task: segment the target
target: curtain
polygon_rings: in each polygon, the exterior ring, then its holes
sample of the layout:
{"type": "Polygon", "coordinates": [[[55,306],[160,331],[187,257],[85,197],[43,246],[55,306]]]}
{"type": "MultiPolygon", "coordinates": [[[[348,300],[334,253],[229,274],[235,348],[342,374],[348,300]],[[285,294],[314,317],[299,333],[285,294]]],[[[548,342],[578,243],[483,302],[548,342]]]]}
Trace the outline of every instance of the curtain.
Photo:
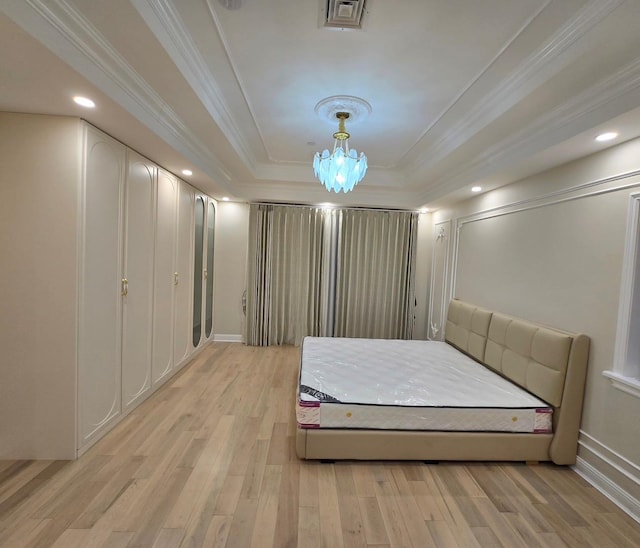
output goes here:
{"type": "Polygon", "coordinates": [[[326,334],[328,279],[330,240],[325,232],[330,225],[326,222],[327,214],[320,208],[251,204],[250,209],[250,235],[248,265],[248,284],[246,304],[245,340],[247,344],[261,346],[287,344],[299,345],[305,335],[317,336],[326,334]]]}
{"type": "Polygon", "coordinates": [[[415,299],[414,287],[415,253],[418,215],[410,212],[353,210],[344,209],[339,212],[338,254],[336,275],[334,336],[346,337],[389,338],[409,339],[412,335],[414,321],[415,299]]]}
{"type": "Polygon", "coordinates": [[[344,209],[332,210],[311,207],[252,204],[250,208],[248,282],[246,305],[245,342],[250,345],[300,344],[304,336],[328,336],[382,338],[411,338],[415,305],[414,288],[415,248],[418,214],[407,212],[377,211],[344,209]]]}

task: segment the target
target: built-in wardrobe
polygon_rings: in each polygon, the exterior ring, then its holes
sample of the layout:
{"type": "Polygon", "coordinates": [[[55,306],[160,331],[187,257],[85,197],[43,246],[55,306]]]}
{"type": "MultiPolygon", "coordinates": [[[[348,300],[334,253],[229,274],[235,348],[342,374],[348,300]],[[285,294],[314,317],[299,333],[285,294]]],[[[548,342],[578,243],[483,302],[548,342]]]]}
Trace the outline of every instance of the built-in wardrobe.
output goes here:
{"type": "Polygon", "coordinates": [[[11,326],[1,339],[12,359],[1,366],[0,399],[6,399],[14,405],[0,404],[0,458],[74,458],[85,451],[190,360],[196,351],[213,338],[213,275],[215,228],[215,201],[106,134],[79,119],[0,113],[0,153],[4,189],[0,195],[11,223],[5,227],[20,244],[1,243],[2,263],[10,265],[2,282],[2,293],[18,291],[23,299],[11,298],[0,314],[4,325],[11,326]],[[47,208],[40,220],[37,201],[47,208]],[[48,261],[42,261],[38,249],[44,249],[48,261]],[[34,317],[24,313],[25,308],[36,311],[34,317]]]}

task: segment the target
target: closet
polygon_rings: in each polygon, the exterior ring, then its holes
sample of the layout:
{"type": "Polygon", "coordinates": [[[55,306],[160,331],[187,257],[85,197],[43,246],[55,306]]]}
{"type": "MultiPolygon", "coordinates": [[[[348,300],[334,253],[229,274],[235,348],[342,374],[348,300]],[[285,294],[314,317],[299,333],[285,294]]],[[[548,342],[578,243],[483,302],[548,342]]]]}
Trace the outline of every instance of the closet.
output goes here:
{"type": "Polygon", "coordinates": [[[201,331],[201,310],[207,307],[201,294],[204,253],[205,219],[202,212],[212,201],[191,187],[92,127],[85,126],[85,256],[92,260],[83,260],[82,283],[91,287],[80,300],[82,318],[89,318],[108,301],[113,301],[108,314],[98,314],[100,322],[84,324],[79,333],[80,346],[92,356],[79,355],[78,395],[81,400],[78,415],[80,450],[110,428],[110,423],[134,408],[190,358],[203,339],[193,340],[188,334],[201,331]],[[109,351],[95,350],[93,344],[108,332],[109,351]],[[101,243],[106,233],[110,244],[105,248],[101,243]],[[119,291],[113,292],[113,285],[119,281],[119,291]],[[111,205],[103,211],[105,201],[111,205]],[[109,382],[101,383],[108,374],[109,382]],[[104,163],[112,163],[106,170],[104,163]]]}
{"type": "Polygon", "coordinates": [[[3,381],[0,385],[0,459],[73,459],[87,449],[193,357],[193,353],[213,338],[212,321],[213,297],[212,272],[215,231],[215,201],[92,126],[76,118],[0,113],[0,163],[8,176],[0,193],[1,227],[11,237],[0,241],[4,266],[2,286],[5,303],[0,314],[3,327],[0,338],[7,359],[2,365],[3,381]]]}

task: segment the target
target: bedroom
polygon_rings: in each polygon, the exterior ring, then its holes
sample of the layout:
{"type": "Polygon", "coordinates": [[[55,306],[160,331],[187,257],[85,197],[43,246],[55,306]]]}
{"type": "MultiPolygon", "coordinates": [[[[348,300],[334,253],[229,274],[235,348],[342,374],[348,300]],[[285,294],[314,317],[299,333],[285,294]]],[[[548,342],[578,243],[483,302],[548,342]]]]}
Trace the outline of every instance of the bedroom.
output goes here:
{"type": "MultiPolygon", "coordinates": [[[[449,181],[452,199],[446,203],[433,199],[434,212],[420,213],[417,277],[426,281],[417,288],[418,303],[416,333],[427,338],[431,326],[441,326],[446,302],[452,293],[476,304],[535,321],[586,334],[593,338],[579,451],[583,473],[637,516],[640,496],[640,399],[616,387],[603,373],[613,370],[630,195],[637,191],[640,149],[636,108],[640,106],[637,82],[637,46],[633,23],[638,21],[637,5],[632,2],[571,2],[539,3],[541,23],[585,33],[584,40],[545,67],[550,71],[531,74],[520,84],[535,87],[539,79],[557,77],[537,95],[528,87],[532,103],[521,103],[510,111],[515,124],[537,134],[525,147],[516,128],[508,127],[513,146],[505,154],[523,163],[508,173],[505,155],[500,155],[501,119],[487,131],[476,133],[458,153],[433,166],[432,183],[443,180],[442,173],[456,173],[449,181]],[[621,143],[601,151],[591,137],[614,126],[621,132],[621,143]],[[557,73],[575,58],[583,62],[591,55],[594,65],[576,65],[566,78],[578,80],[571,88],[557,73]],[[555,92],[572,111],[554,110],[542,100],[555,92]],[[536,174],[533,168],[576,158],[576,149],[585,158],[536,174]],[[469,199],[471,183],[480,181],[489,191],[469,199]],[[618,30],[608,49],[596,49],[611,28],[618,30]],[[483,170],[486,163],[500,169],[501,179],[483,170]],[[540,124],[553,126],[554,116],[560,121],[547,135],[540,124]],[[548,110],[553,117],[538,120],[537,115],[548,110]],[[577,17],[561,19],[562,11],[577,17]],[[511,186],[497,186],[509,179],[511,186]]],[[[312,180],[311,161],[287,167],[293,170],[265,195],[258,194],[259,183],[224,187],[215,178],[223,176],[211,166],[212,187],[205,178],[193,181],[217,199],[214,327],[218,338],[238,340],[243,330],[241,298],[244,287],[249,207],[242,198],[245,191],[256,201],[289,201],[293,191],[299,201],[309,203],[358,200],[371,208],[373,199],[385,201],[387,206],[416,209],[430,203],[433,190],[402,194],[388,185],[371,161],[376,139],[387,143],[401,137],[346,124],[353,134],[352,145],[367,152],[372,166],[358,189],[337,199],[312,180]],[[235,201],[223,202],[221,198],[236,189],[235,201]]],[[[3,18],[3,74],[19,74],[20,78],[2,79],[3,98],[9,97],[9,83],[28,89],[36,75],[18,71],[23,58],[9,55],[13,49],[36,56],[39,71],[50,65],[55,78],[37,90],[36,99],[45,105],[50,91],[68,87],[67,82],[84,82],[84,89],[98,91],[114,113],[111,118],[96,120],[94,124],[179,174],[186,152],[148,118],[153,109],[132,116],[126,111],[135,107],[104,82],[100,93],[95,66],[68,53],[63,40],[56,54],[71,55],[66,66],[4,13],[3,18]],[[94,81],[87,84],[70,66],[94,81]],[[144,132],[152,134],[143,149],[144,132]]],[[[30,303],[29,314],[42,330],[40,348],[22,333],[29,318],[3,313],[2,345],[9,350],[3,360],[3,379],[11,362],[32,354],[45,360],[60,321],[72,313],[61,297],[59,308],[48,312],[30,303]]],[[[294,144],[310,157],[314,151],[330,144],[334,126],[317,122],[312,106],[323,97],[346,90],[314,94],[307,115],[315,135],[294,132],[294,144]]],[[[28,9],[22,14],[11,13],[43,40],[62,40],[28,9]]],[[[29,286],[7,269],[3,275],[3,296],[30,298],[29,286]]],[[[26,218],[35,209],[46,211],[50,197],[36,184],[35,202],[23,196],[18,202],[26,218]]],[[[186,102],[199,100],[173,67],[174,84],[146,72],[146,80],[159,87],[179,84],[186,102]]],[[[68,291],[64,268],[46,274],[53,283],[37,294],[40,299],[54,299],[56,286],[68,291]]],[[[151,31],[123,25],[119,30],[109,26],[110,38],[127,41],[127,33],[139,32],[145,45],[155,39],[151,31]]],[[[122,12],[138,18],[137,11],[172,3],[122,2],[122,12]]],[[[296,115],[282,109],[271,116],[282,132],[296,115]]],[[[228,152],[219,132],[206,137],[221,157],[228,152]]],[[[222,19],[251,14],[249,2],[235,12],[215,11],[222,19]]],[[[137,70],[144,71],[142,61],[170,66],[167,53],[160,59],[135,58],[137,70]]],[[[16,108],[0,102],[0,110],[26,111],[26,95],[15,99],[16,108]]],[[[63,113],[65,99],[58,98],[45,113],[63,113]]],[[[521,12],[513,14],[512,25],[532,14],[519,2],[521,12]]],[[[24,281],[37,265],[35,259],[18,272],[24,281]]],[[[192,121],[196,127],[209,116],[202,106],[192,121]]],[[[110,22],[109,15],[97,7],[92,20],[110,22]]],[[[394,113],[392,108],[390,118],[403,123],[412,113],[394,113]]],[[[3,171],[3,191],[15,173],[3,171]]],[[[30,245],[38,245],[38,235],[26,232],[30,245]]],[[[436,142],[429,142],[424,156],[429,159],[436,142]]],[[[90,119],[93,115],[73,111],[68,115],[90,119]]],[[[230,167],[241,171],[239,180],[247,176],[231,159],[230,167]]],[[[371,3],[372,20],[381,2],[371,3]]],[[[313,25],[316,29],[316,3],[312,2],[313,25]]],[[[87,1],[64,4],[87,8],[87,1]]],[[[3,133],[3,150],[12,137],[3,133]]],[[[14,207],[16,202],[3,200],[2,207],[14,207]]],[[[48,386],[39,386],[46,402],[48,386]]],[[[32,427],[27,407],[25,427],[32,427]]],[[[15,236],[8,227],[3,224],[3,233],[15,236]]],[[[56,264],[55,252],[46,264],[56,264]]],[[[3,208],[2,223],[10,218],[3,208]]],[[[7,2],[5,11],[19,3],[7,2]]],[[[11,401],[3,392],[3,402],[11,401]]]]}

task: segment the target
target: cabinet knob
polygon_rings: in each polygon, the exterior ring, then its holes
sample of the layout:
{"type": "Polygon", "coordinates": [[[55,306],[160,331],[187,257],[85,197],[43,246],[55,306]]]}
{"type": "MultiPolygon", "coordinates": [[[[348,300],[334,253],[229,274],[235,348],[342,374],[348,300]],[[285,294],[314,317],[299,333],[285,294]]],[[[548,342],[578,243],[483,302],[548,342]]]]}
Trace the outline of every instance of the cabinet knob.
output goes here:
{"type": "Polygon", "coordinates": [[[179,274],[180,273],[176,272],[174,274],[174,285],[178,285],[179,283],[179,274]]]}
{"type": "Polygon", "coordinates": [[[204,269],[204,279],[206,280],[208,276],[208,272],[207,269],[204,269]]]}
{"type": "Polygon", "coordinates": [[[121,294],[123,297],[128,295],[128,280],[125,278],[124,277],[121,281],[121,294]]]}

